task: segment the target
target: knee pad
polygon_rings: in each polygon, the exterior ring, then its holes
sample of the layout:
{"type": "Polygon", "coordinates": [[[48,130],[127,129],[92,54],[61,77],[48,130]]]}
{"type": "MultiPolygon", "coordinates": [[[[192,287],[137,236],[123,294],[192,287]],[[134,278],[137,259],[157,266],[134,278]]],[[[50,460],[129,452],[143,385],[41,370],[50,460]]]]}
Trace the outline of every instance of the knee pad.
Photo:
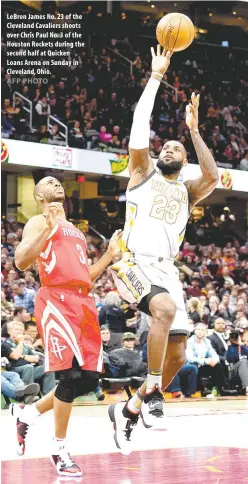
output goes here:
{"type": "Polygon", "coordinates": [[[81,376],[81,370],[78,368],[72,368],[70,369],[61,371],[60,374],[60,378],[59,382],[55,391],[55,397],[59,399],[61,401],[67,403],[72,403],[75,398],[76,390],[76,382],[80,380],[81,376]]]}
{"type": "Polygon", "coordinates": [[[90,392],[95,390],[99,384],[99,373],[94,371],[85,370],[81,370],[81,379],[76,382],[76,389],[75,398],[79,396],[85,395],[89,393],[90,392]]]}

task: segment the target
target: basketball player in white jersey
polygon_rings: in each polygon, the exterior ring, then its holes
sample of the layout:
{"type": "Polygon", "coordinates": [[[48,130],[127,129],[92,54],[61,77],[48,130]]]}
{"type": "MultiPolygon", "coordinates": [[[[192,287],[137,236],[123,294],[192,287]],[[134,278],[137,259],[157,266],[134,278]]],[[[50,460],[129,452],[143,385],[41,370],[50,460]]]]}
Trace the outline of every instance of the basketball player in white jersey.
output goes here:
{"type": "Polygon", "coordinates": [[[177,141],[169,141],[165,143],[159,157],[158,162],[154,164],[149,154],[150,119],[156,95],[162,79],[170,64],[171,52],[162,53],[159,45],[156,56],[152,47],[152,74],[137,105],[134,115],[129,144],[129,165],[130,179],[127,189],[126,219],[122,241],[123,259],[112,267],[114,278],[118,289],[123,298],[132,303],[136,302],[141,310],[150,316],[151,325],[148,337],[148,375],[147,380],[133,397],[125,404],[120,403],[109,407],[109,416],[115,427],[115,441],[118,448],[125,454],[130,453],[130,437],[133,425],[137,423],[140,414],[145,427],[151,427],[163,417],[163,397],[160,390],[167,387],[186,360],[185,351],[188,332],[187,319],[182,288],[174,262],[183,238],[188,218],[195,205],[210,194],[218,183],[218,171],[211,153],[200,136],[198,129],[198,115],[199,95],[192,94],[190,103],[186,109],[186,122],[189,128],[202,173],[198,179],[183,183],[178,181],[181,169],[188,164],[187,154],[183,145],[177,141]]]}

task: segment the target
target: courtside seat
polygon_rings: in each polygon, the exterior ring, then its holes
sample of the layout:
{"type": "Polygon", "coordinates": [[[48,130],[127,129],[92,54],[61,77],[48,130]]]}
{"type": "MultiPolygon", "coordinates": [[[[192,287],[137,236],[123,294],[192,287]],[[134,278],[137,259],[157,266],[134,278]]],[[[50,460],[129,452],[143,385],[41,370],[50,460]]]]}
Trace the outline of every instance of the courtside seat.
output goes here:
{"type": "Polygon", "coordinates": [[[145,377],[141,377],[136,376],[132,377],[131,378],[131,388],[136,388],[134,389],[138,388],[145,382],[146,378],[145,377]]]}
{"type": "Polygon", "coordinates": [[[123,388],[129,387],[131,384],[131,379],[129,378],[102,378],[101,380],[102,388],[105,390],[115,390],[115,391],[119,390],[123,388]]]}

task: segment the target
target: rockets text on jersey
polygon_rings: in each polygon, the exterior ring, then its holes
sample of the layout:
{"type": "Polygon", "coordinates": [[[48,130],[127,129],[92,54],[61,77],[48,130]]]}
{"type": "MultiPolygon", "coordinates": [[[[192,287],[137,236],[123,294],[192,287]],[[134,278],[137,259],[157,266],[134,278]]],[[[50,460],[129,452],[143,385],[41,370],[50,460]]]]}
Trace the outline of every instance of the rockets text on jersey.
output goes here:
{"type": "Polygon", "coordinates": [[[57,223],[52,230],[37,260],[41,284],[45,286],[72,286],[83,287],[88,294],[92,286],[89,273],[89,269],[87,259],[87,244],[84,234],[76,228],[69,222],[65,220],[57,223]]]}

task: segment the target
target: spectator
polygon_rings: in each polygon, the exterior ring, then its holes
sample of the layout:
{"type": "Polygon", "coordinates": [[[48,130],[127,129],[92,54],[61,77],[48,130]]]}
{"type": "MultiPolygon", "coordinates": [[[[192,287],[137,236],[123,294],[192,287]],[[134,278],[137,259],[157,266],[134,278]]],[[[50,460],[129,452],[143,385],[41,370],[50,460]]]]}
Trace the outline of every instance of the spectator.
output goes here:
{"type": "Polygon", "coordinates": [[[23,381],[27,385],[35,382],[39,383],[42,382],[43,394],[45,395],[51,391],[55,386],[55,377],[53,372],[45,374],[45,370],[43,365],[38,365],[40,356],[23,343],[24,339],[24,327],[23,323],[18,323],[10,322],[8,325],[8,331],[10,338],[3,342],[1,346],[2,350],[2,355],[8,358],[11,365],[11,369],[18,373],[23,381]]]}
{"type": "Polygon", "coordinates": [[[198,367],[194,364],[189,363],[185,363],[179,371],[165,391],[172,393],[172,398],[179,398],[183,396],[187,397],[191,397],[191,395],[195,394],[197,387],[197,381],[198,367]]]}
{"type": "Polygon", "coordinates": [[[207,324],[209,329],[212,329],[214,326],[214,322],[216,318],[220,316],[219,309],[218,311],[219,302],[219,298],[216,296],[211,296],[209,300],[209,304],[210,312],[207,316],[204,316],[204,320],[207,324]]]}
{"type": "Polygon", "coordinates": [[[30,404],[38,400],[37,396],[40,390],[40,386],[36,383],[32,383],[26,386],[21,379],[18,373],[9,370],[10,365],[8,359],[5,357],[1,357],[1,393],[6,397],[11,398],[15,400],[22,401],[26,404],[30,404]]]}
{"type": "Polygon", "coordinates": [[[134,350],[135,339],[135,335],[131,332],[127,332],[123,334],[122,341],[123,347],[119,349],[113,350],[109,355],[115,355],[122,359],[126,365],[126,376],[142,376],[146,377],[147,369],[147,364],[143,362],[142,358],[139,353],[134,350]]]}
{"type": "Polygon", "coordinates": [[[44,344],[42,340],[39,336],[36,324],[32,321],[29,321],[25,323],[25,335],[27,335],[31,337],[32,341],[32,348],[36,351],[42,353],[44,353],[44,344]]]}
{"type": "Polygon", "coordinates": [[[111,334],[107,326],[106,325],[102,325],[101,328],[101,335],[103,347],[103,351],[107,353],[109,353],[116,348],[114,346],[111,342],[111,334]]]}
{"type": "Polygon", "coordinates": [[[220,393],[224,383],[224,378],[221,366],[219,357],[213,348],[210,341],[207,337],[207,329],[206,325],[202,323],[198,323],[195,328],[195,333],[188,341],[186,352],[188,362],[191,363],[196,364],[198,368],[198,374],[199,382],[202,389],[203,389],[202,378],[207,378],[211,377],[212,386],[216,386],[220,393]]]}
{"type": "Polygon", "coordinates": [[[31,316],[34,312],[34,305],[35,291],[31,289],[27,289],[25,285],[25,280],[21,279],[17,282],[16,295],[14,296],[14,300],[15,306],[23,306],[26,308],[27,312],[31,314],[31,316]]]}
{"type": "Polygon", "coordinates": [[[203,314],[203,312],[200,300],[198,298],[194,297],[193,297],[189,300],[188,305],[188,317],[194,321],[194,324],[201,322],[203,314]]]}
{"type": "Polygon", "coordinates": [[[36,112],[38,116],[37,119],[38,126],[45,125],[47,124],[47,118],[51,113],[51,109],[48,103],[47,97],[46,96],[42,96],[41,100],[38,101],[35,107],[36,112]]]}
{"type": "Polygon", "coordinates": [[[248,171],[248,151],[243,155],[245,156],[241,159],[240,164],[240,169],[244,171],[248,171]]]}
{"type": "MultiPolygon", "coordinates": [[[[189,286],[186,290],[187,296],[190,297],[200,297],[201,295],[201,290],[199,286],[200,282],[200,278],[199,277],[195,275],[191,280],[191,286],[189,286]]],[[[187,256],[187,259],[190,259],[188,258],[192,256],[187,256]]],[[[186,264],[188,267],[187,261],[186,264]]]]}
{"type": "Polygon", "coordinates": [[[228,347],[226,355],[226,359],[231,366],[231,380],[235,381],[235,379],[239,381],[245,394],[248,395],[248,348],[242,343],[239,331],[237,330],[232,330],[230,334],[230,344],[228,347]]]}
{"type": "Polygon", "coordinates": [[[104,325],[108,326],[111,333],[113,340],[114,345],[117,341],[126,330],[126,319],[124,311],[120,308],[121,300],[118,294],[114,291],[110,291],[107,295],[104,300],[104,304],[101,309],[99,313],[99,318],[100,326],[104,325]]]}
{"type": "Polygon", "coordinates": [[[226,323],[224,319],[222,318],[217,318],[214,322],[214,329],[213,333],[209,336],[208,337],[211,343],[213,348],[216,352],[219,357],[220,363],[224,372],[225,375],[227,379],[228,377],[228,371],[226,363],[226,354],[228,346],[227,343],[227,339],[225,334],[226,330],[226,323]]]}
{"type": "Polygon", "coordinates": [[[13,321],[15,322],[19,322],[24,323],[30,320],[30,314],[29,314],[24,306],[18,307],[20,306],[16,306],[13,313],[13,321]]]}

